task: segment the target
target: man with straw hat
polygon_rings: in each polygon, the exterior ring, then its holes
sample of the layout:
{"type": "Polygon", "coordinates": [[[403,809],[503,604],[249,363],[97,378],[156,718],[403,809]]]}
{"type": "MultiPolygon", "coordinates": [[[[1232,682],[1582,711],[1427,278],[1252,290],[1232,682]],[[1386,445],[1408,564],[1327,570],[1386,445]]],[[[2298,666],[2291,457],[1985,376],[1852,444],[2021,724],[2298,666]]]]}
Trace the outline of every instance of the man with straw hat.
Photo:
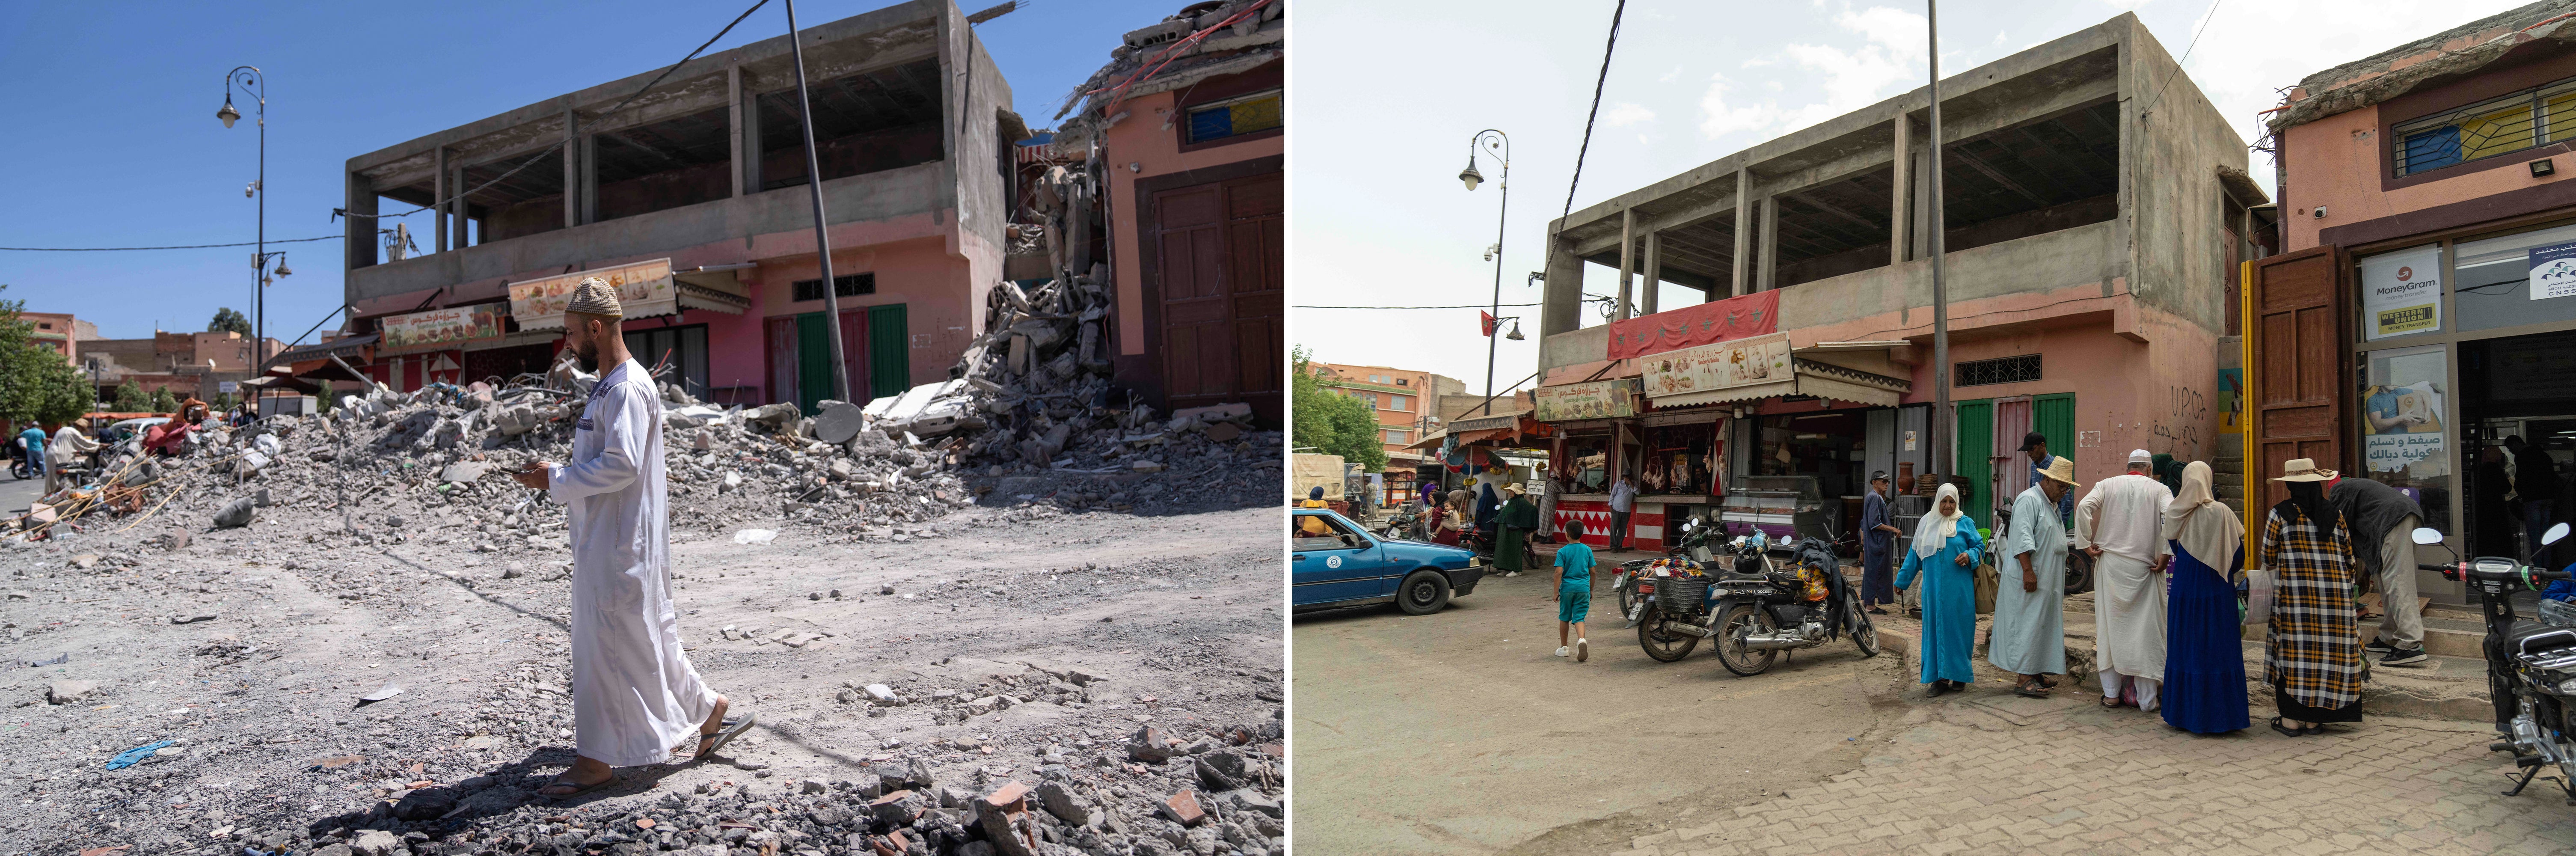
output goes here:
{"type": "Polygon", "coordinates": [[[578,420],[570,463],[538,462],[514,474],[516,480],[567,504],[574,561],[571,627],[577,761],[538,794],[555,798],[573,797],[617,782],[613,767],[664,763],[673,745],[696,731],[695,758],[705,758],[753,724],[750,716],[727,722],[728,699],[709,689],[685,656],[670,593],[661,397],[647,371],[627,353],[620,328],[622,309],[616,290],[596,277],[578,283],[564,315],[567,344],[584,370],[602,372],[578,420]]]}
{"type": "Polygon", "coordinates": [[[2043,477],[2015,498],[2010,522],[1999,550],[2007,559],[1996,600],[1988,659],[1991,664],[2019,676],[2013,692],[2027,697],[2045,697],[2055,684],[2045,676],[2064,673],[2063,602],[2067,536],[2056,514],[2058,499],[2068,494],[2076,483],[2071,458],[2058,456],[2039,474],[2043,477]]]}
{"type": "Polygon", "coordinates": [[[2274,603],[2269,619],[2264,678],[2273,688],[2279,715],[2271,720],[2271,728],[2287,737],[2321,734],[2323,722],[2360,722],[2359,691],[2364,669],[2351,588],[2361,568],[2342,514],[2327,498],[2322,485],[2337,476],[2332,470],[2319,470],[2311,458],[2285,461],[2283,476],[2270,478],[2286,487],[2290,497],[2269,510],[2259,548],[2259,564],[2274,577],[2274,603]]]}
{"type": "Polygon", "coordinates": [[[2096,664],[2103,690],[2105,707],[2133,705],[2144,711],[2157,711],[2166,651],[2165,581],[2161,575],[2171,555],[2161,533],[2163,511],[2173,498],[2170,489],[2149,475],[2154,455],[2143,448],[2129,453],[2126,473],[2099,482],[2076,507],[2074,543],[2096,559],[2096,664]]]}
{"type": "Polygon", "coordinates": [[[62,426],[54,433],[52,441],[43,446],[46,457],[46,493],[50,495],[60,489],[64,470],[81,456],[93,453],[101,448],[101,444],[87,435],[91,421],[84,416],[62,426]]]}

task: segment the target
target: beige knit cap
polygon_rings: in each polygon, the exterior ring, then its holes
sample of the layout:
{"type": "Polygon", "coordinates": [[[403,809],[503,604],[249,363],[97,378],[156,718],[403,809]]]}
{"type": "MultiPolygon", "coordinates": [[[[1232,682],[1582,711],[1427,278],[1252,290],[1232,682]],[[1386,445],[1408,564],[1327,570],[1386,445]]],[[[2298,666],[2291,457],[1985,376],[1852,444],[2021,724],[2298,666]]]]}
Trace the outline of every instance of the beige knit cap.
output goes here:
{"type": "Polygon", "coordinates": [[[577,283],[565,311],[569,313],[577,313],[623,319],[622,307],[617,291],[601,278],[589,277],[577,283]]]}

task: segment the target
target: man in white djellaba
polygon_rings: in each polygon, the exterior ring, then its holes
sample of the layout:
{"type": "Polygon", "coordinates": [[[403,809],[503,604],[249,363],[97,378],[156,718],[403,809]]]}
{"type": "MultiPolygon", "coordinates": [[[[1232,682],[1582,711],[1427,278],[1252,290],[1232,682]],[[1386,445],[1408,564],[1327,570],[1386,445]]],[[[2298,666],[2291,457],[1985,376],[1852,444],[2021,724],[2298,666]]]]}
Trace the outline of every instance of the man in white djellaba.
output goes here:
{"type": "Polygon", "coordinates": [[[2152,467],[2152,454],[2142,449],[2129,453],[2126,473],[2100,481],[2077,505],[2074,544],[2096,559],[2096,615],[2097,673],[2104,691],[2104,707],[2118,707],[2130,698],[2141,711],[2157,711],[2167,648],[2164,572],[2172,553],[2161,532],[2163,510],[2174,496],[2164,484],[2146,475],[2152,467]]]}
{"type": "Polygon", "coordinates": [[[684,654],[669,584],[667,498],[660,396],[648,372],[628,355],[620,328],[623,311],[616,290],[597,277],[578,283],[564,316],[567,342],[584,370],[602,373],[578,419],[570,463],[539,462],[513,474],[517,481],[569,506],[569,532],[574,559],[571,625],[576,761],[538,794],[565,799],[618,782],[613,767],[662,763],[694,727],[698,740],[692,759],[707,757],[753,725],[749,714],[727,720],[728,699],[708,688],[684,654]]]}

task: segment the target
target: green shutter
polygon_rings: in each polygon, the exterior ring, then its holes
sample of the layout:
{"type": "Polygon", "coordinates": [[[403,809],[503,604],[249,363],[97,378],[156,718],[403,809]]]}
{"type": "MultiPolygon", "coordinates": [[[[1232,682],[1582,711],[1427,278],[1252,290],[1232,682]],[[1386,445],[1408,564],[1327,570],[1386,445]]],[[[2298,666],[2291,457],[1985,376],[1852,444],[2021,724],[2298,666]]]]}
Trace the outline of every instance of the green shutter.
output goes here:
{"type": "Polygon", "coordinates": [[[907,311],[904,303],[871,307],[868,311],[869,355],[871,393],[875,398],[901,395],[911,387],[908,356],[909,342],[907,311]]]}
{"type": "Polygon", "coordinates": [[[2072,392],[2034,396],[2033,415],[2033,430],[2046,436],[2050,452],[2054,455],[2072,455],[2075,448],[2075,396],[2072,392]]]}
{"type": "Polygon", "coordinates": [[[820,401],[833,397],[830,339],[824,313],[811,312],[797,315],[798,373],[797,405],[809,416],[818,412],[820,401]]]}
{"type": "Polygon", "coordinates": [[[1993,411],[1991,399],[1954,402],[1956,434],[1955,474],[1967,479],[1971,485],[1962,493],[1966,502],[1961,509],[1984,528],[1992,528],[1993,499],[1990,495],[1993,411]]]}

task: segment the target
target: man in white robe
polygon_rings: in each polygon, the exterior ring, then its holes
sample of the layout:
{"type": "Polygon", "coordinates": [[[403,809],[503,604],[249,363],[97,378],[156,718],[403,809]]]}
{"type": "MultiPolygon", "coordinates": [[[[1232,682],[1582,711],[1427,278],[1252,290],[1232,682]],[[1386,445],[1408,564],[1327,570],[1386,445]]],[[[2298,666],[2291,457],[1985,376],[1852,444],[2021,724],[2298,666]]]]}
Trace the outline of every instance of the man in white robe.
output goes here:
{"type": "Polygon", "coordinates": [[[1994,612],[1988,659],[1994,666],[2019,675],[2014,692],[2027,697],[2045,697],[2054,685],[2045,676],[2066,673],[2063,622],[2064,575],[2067,554],[2066,535],[2057,512],[2058,500],[2075,486],[2072,460],[2060,457],[2040,472],[2038,480],[2015,499],[2010,523],[1999,551],[2004,557],[1994,612]]]}
{"type": "Polygon", "coordinates": [[[728,700],[707,687],[684,654],[669,587],[666,490],[660,396],[646,370],[630,358],[619,330],[622,311],[614,289],[593,277],[578,285],[565,315],[567,341],[586,371],[605,370],[578,419],[571,463],[537,463],[513,477],[569,506],[569,531],[574,558],[571,627],[577,761],[539,794],[566,798],[616,782],[613,767],[662,763],[674,745],[697,729],[697,757],[705,757],[751,725],[751,716],[725,722],[728,700]]]}
{"type": "Polygon", "coordinates": [[[2139,709],[2154,712],[2163,676],[2166,647],[2165,582],[2162,575],[2171,553],[2160,533],[2163,510],[2173,497],[2169,488],[2145,474],[2152,468],[2152,454],[2143,449],[2130,452],[2126,473],[2101,481],[2076,507],[2075,544],[2095,559],[2096,666],[2107,706],[2117,706],[2125,688],[2132,686],[2139,709]]]}
{"type": "Polygon", "coordinates": [[[50,495],[64,487],[65,470],[84,456],[99,450],[102,445],[85,434],[90,424],[88,419],[82,417],[60,427],[44,447],[45,459],[46,492],[50,495]]]}

